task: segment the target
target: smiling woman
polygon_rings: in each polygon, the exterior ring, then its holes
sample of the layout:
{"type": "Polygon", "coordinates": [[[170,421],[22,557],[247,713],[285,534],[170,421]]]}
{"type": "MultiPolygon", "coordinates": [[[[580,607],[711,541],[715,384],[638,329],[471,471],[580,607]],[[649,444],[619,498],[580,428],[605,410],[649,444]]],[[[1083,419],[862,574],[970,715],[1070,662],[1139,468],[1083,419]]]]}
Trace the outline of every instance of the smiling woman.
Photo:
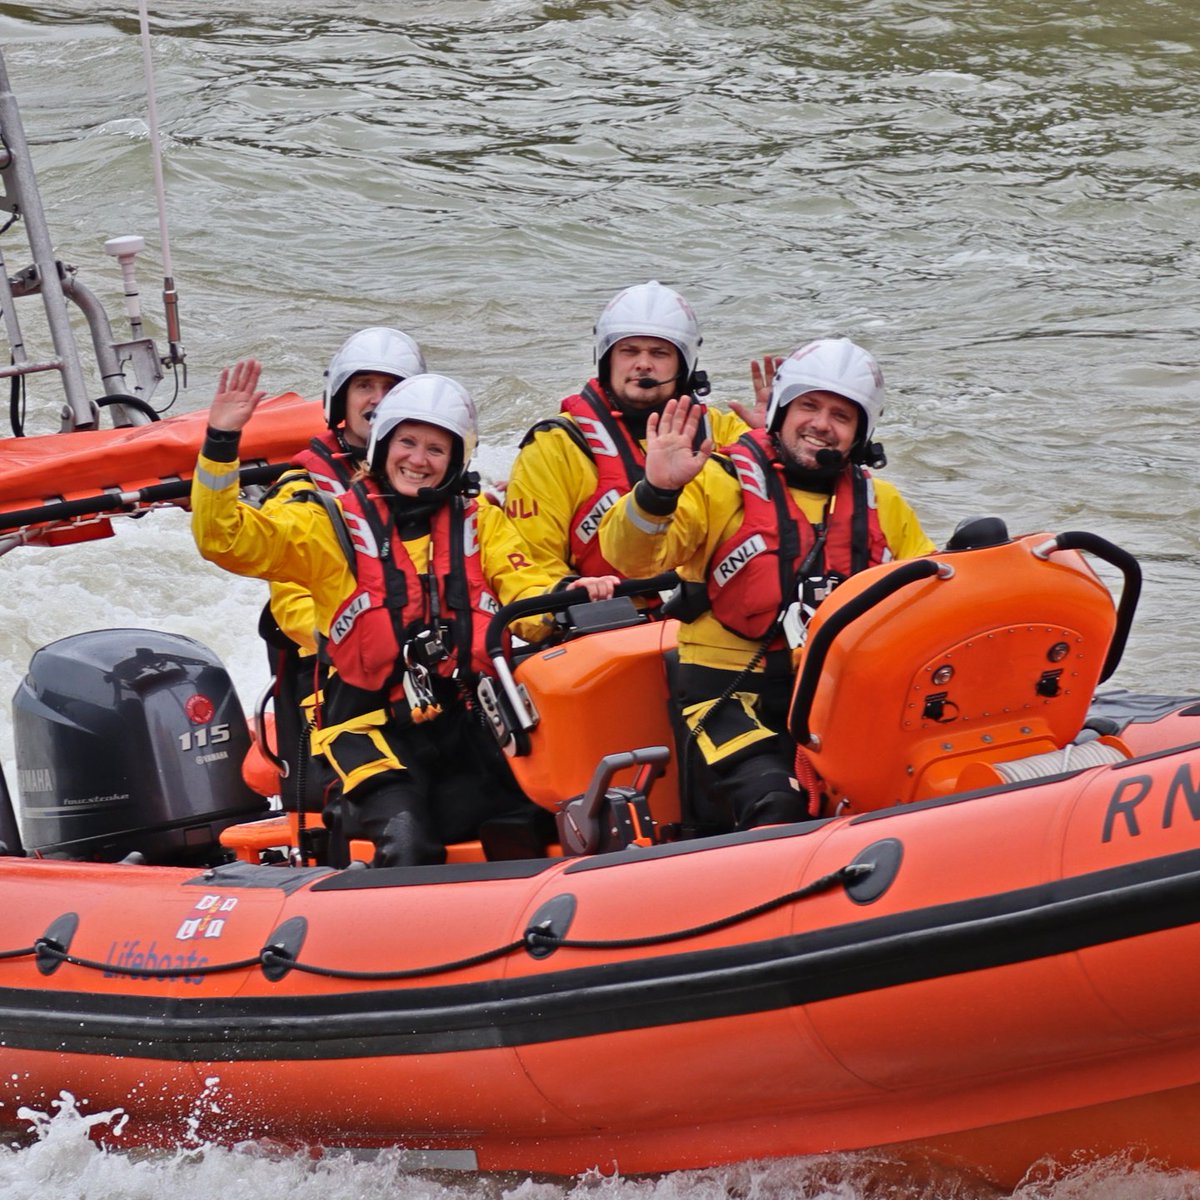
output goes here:
{"type": "MultiPolygon", "coordinates": [[[[475,403],[461,383],[430,373],[412,375],[389,391],[374,414],[364,470],[336,500],[317,489],[294,492],[289,502],[256,508],[238,499],[238,443],[264,395],[257,361],[247,359],[222,373],[192,486],[193,532],[202,555],[236,573],[302,587],[311,596],[316,633],[327,645],[332,671],[325,682],[320,724],[312,732],[312,755],[324,757],[338,777],[340,792],[322,812],[329,834],[328,862],[345,867],[355,839],[373,843],[375,867],[443,863],[447,844],[485,837],[491,820],[527,825],[533,841],[546,816],[521,793],[494,739],[477,718],[472,699],[478,678],[495,670],[484,646],[491,615],[503,605],[555,590],[556,581],[527,560],[524,545],[500,507],[477,501],[478,477],[468,469],[477,440],[475,403]]],[[[519,628],[528,641],[541,641],[553,630],[551,621],[529,618],[519,628]]],[[[592,597],[611,595],[613,579],[579,579],[592,597]]]]}
{"type": "Polygon", "coordinates": [[[387,446],[385,468],[388,480],[396,494],[415,497],[420,491],[437,489],[445,478],[451,463],[451,456],[455,449],[455,440],[446,432],[421,422],[405,421],[390,438],[387,446]]]}

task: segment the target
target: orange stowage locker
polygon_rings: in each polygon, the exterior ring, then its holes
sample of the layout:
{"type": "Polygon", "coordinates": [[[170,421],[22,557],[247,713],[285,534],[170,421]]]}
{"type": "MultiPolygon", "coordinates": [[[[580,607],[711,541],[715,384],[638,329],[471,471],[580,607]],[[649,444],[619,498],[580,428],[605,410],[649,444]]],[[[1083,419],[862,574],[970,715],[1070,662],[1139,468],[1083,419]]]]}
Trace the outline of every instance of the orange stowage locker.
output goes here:
{"type": "Polygon", "coordinates": [[[918,559],[868,569],[842,584],[814,615],[801,658],[790,726],[823,781],[832,804],[848,811],[865,811],[961,790],[958,778],[972,764],[1005,762],[1061,749],[1079,734],[1113,639],[1117,616],[1110,592],[1076,550],[1054,551],[1044,557],[1034,553],[1050,536],[1041,533],[998,545],[927,556],[943,568],[913,581],[875,603],[865,593],[892,572],[913,572],[918,559]],[[823,639],[827,644],[814,689],[803,684],[806,655],[823,639]],[[843,625],[831,640],[817,638],[823,624],[843,625]]]}
{"type": "MultiPolygon", "coordinates": [[[[563,801],[584,794],[601,757],[651,746],[667,746],[672,753],[664,774],[655,784],[649,802],[659,825],[679,821],[678,776],[664,655],[675,649],[677,621],[652,621],[576,639],[528,656],[514,670],[514,678],[527,689],[540,718],[531,735],[531,753],[508,760],[525,794],[543,807],[555,812],[563,801]]],[[[624,785],[630,781],[621,776],[613,782],[624,785]]]]}

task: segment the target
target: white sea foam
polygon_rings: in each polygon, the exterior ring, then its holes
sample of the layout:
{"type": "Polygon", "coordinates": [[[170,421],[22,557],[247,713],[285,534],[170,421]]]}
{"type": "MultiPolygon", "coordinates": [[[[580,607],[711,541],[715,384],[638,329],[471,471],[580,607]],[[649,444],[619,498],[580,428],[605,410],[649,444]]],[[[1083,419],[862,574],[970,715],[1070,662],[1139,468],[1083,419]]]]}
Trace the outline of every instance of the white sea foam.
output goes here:
{"type": "Polygon", "coordinates": [[[904,1165],[884,1155],[846,1154],[749,1163],[642,1178],[593,1171],[572,1180],[538,1179],[518,1174],[473,1174],[408,1170],[402,1147],[368,1156],[334,1153],[319,1157],[260,1142],[230,1148],[204,1145],[159,1152],[119,1150],[122,1112],[87,1113],[87,1105],[64,1093],[49,1114],[22,1109],[19,1120],[30,1132],[21,1145],[0,1146],[0,1200],[261,1200],[264,1195],[285,1195],[291,1200],[1006,1200],[1193,1200],[1200,1195],[1200,1174],[1167,1170],[1131,1155],[1072,1165],[1040,1164],[1015,1191],[1000,1191],[976,1179],[926,1164],[904,1165]]]}

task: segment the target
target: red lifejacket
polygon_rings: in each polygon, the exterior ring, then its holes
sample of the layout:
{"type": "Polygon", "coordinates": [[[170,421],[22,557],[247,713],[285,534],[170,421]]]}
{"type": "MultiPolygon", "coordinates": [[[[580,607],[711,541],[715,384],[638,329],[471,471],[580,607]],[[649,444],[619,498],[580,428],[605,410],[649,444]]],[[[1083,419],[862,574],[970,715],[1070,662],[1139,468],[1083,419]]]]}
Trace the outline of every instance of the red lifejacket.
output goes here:
{"type": "Polygon", "coordinates": [[[316,486],[332,495],[341,495],[347,490],[362,459],[346,448],[333,430],[328,430],[310,440],[309,447],[297,454],[294,460],[295,464],[306,471],[316,486]]]}
{"type": "Polygon", "coordinates": [[[597,484],[590,496],[578,507],[571,519],[569,538],[571,560],[581,576],[620,574],[600,553],[598,531],[603,514],[641,480],[644,474],[645,456],[639,441],[632,436],[625,422],[616,415],[598,380],[592,379],[580,394],[563,399],[560,410],[572,418],[586,444],[586,450],[597,470],[597,484]]]}
{"type": "MultiPolygon", "coordinates": [[[[761,641],[784,609],[796,596],[801,566],[806,578],[823,577],[833,584],[892,557],[879,522],[870,473],[860,466],[847,467],[838,477],[825,522],[815,528],[799,508],[786,485],[771,434],[755,429],[721,452],[727,458],[741,485],[744,516],[738,532],[719,546],[710,561],[706,583],[713,614],[727,630],[748,640],[761,641]],[[823,533],[824,540],[812,562],[806,562],[823,533]]],[[[780,633],[769,648],[784,644],[780,633]]]]}
{"type": "MultiPolygon", "coordinates": [[[[579,575],[623,575],[600,553],[598,531],[604,513],[644,477],[645,455],[641,442],[635,437],[598,380],[592,378],[579,394],[565,398],[560,407],[571,419],[560,416],[542,419],[529,430],[520,444],[524,447],[539,432],[550,429],[562,429],[598,470],[596,487],[572,515],[569,532],[569,557],[579,575]]],[[[711,435],[711,424],[706,413],[697,433],[697,446],[711,435]]]]}
{"type": "Polygon", "coordinates": [[[330,626],[329,649],[335,668],[351,685],[368,690],[388,689],[391,697],[400,694],[404,669],[401,650],[414,635],[436,627],[450,655],[431,669],[448,679],[456,673],[469,681],[473,675],[491,670],[485,651],[485,635],[490,616],[500,608],[483,575],[477,533],[478,503],[455,495],[432,516],[429,542],[433,559],[426,572],[413,563],[398,536],[386,500],[357,481],[339,500],[354,556],[352,564],[358,585],[338,609],[330,626]]]}

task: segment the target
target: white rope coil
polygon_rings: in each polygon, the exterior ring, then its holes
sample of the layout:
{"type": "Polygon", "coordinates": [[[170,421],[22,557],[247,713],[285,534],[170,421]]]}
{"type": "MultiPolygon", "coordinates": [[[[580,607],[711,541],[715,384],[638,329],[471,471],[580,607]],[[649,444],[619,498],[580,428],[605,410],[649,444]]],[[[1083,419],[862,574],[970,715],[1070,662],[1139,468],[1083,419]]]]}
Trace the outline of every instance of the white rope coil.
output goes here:
{"type": "Polygon", "coordinates": [[[1095,739],[1079,744],[1071,743],[1062,749],[1031,756],[1026,758],[990,764],[1006,783],[1024,782],[1069,771],[1086,769],[1125,760],[1126,756],[1118,747],[1095,739]]]}

